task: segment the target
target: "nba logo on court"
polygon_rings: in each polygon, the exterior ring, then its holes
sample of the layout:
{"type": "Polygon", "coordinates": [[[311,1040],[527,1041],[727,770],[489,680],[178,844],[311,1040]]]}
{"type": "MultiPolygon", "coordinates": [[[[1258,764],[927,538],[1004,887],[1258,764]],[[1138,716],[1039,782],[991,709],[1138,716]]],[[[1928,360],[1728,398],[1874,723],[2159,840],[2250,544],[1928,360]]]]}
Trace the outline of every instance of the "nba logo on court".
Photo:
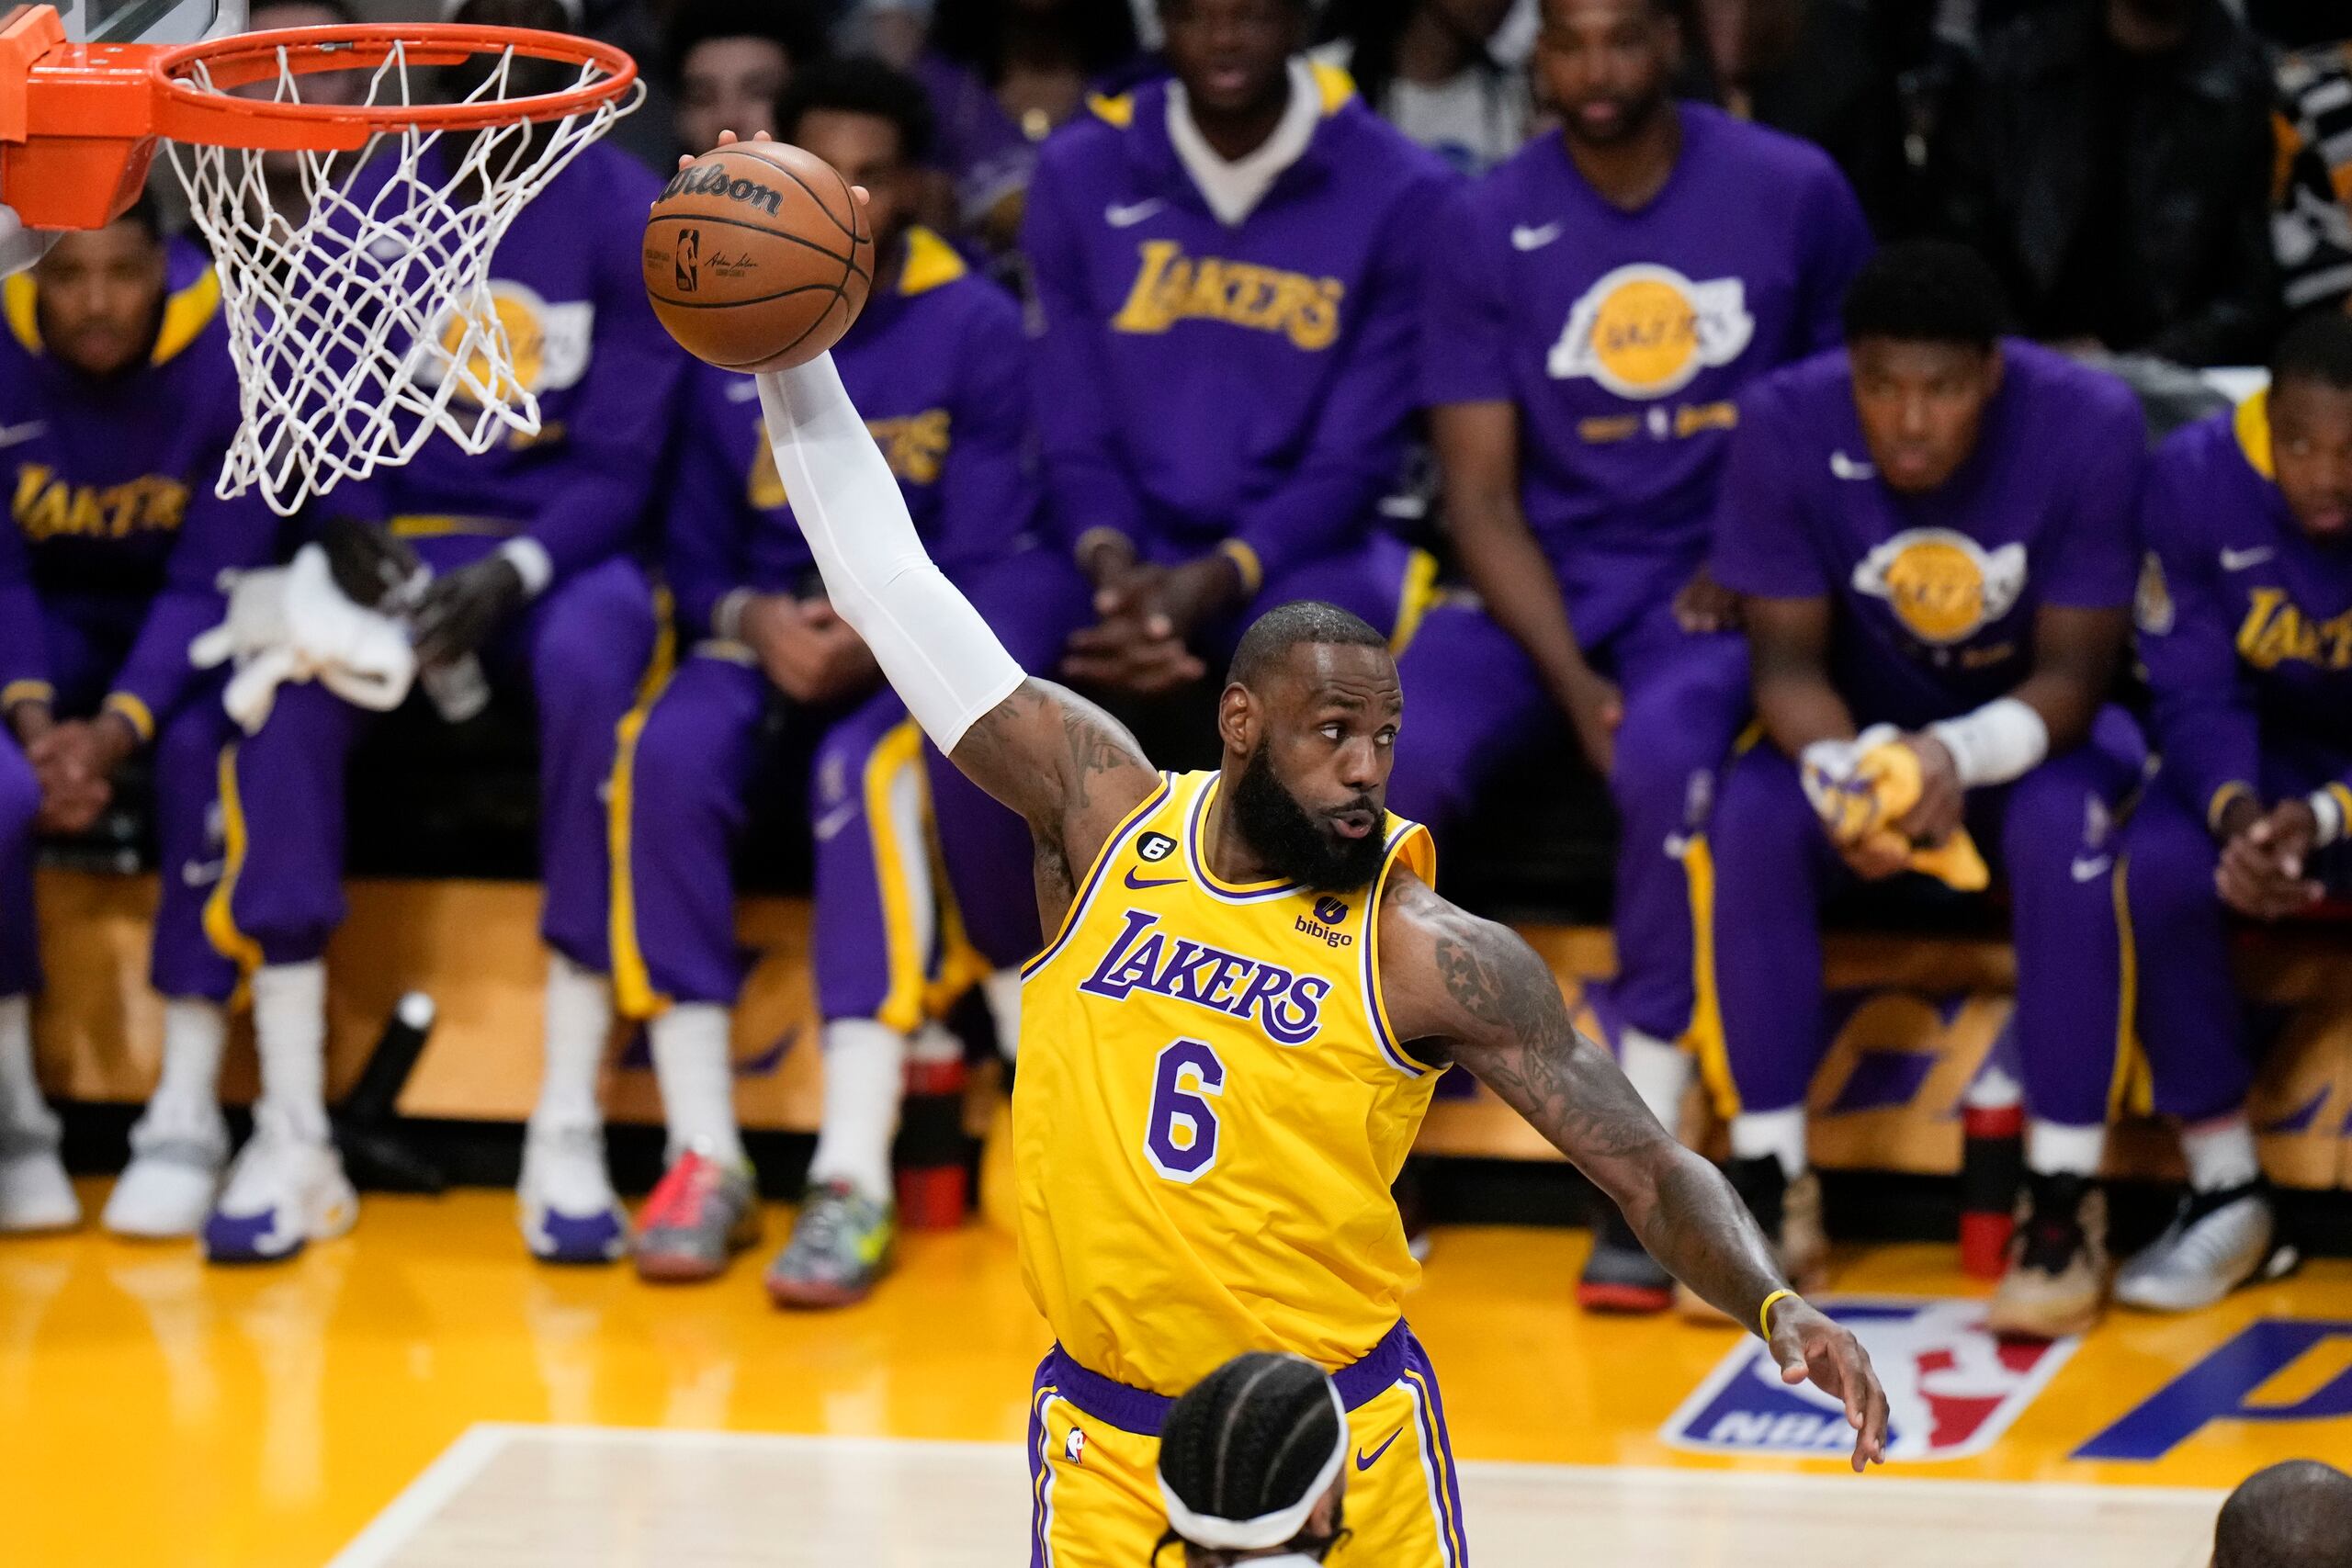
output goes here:
{"type": "MultiPolygon", "coordinates": [[[[2079,1342],[2072,1337],[2050,1343],[2001,1341],[1984,1329],[1983,1302],[1962,1300],[1833,1300],[1817,1303],[1858,1335],[1883,1380],[1891,1408],[1888,1461],[1953,1461],[1988,1450],[2052,1380],[2079,1342]]],[[[1786,1386],[1767,1346],[1746,1338],[1670,1417],[1662,1436],[1673,1447],[1712,1453],[1814,1456],[1843,1461],[1854,1440],[1839,1403],[1810,1385],[1786,1386]]]]}

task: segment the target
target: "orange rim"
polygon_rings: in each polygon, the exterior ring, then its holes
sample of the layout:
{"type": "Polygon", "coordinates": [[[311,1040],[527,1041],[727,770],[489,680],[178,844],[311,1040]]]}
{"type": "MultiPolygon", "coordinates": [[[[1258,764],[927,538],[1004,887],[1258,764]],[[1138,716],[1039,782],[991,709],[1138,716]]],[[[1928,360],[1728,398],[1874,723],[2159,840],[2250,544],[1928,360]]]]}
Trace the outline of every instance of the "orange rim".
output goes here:
{"type": "Polygon", "coordinates": [[[232,36],[157,51],[146,69],[158,96],[156,133],[172,140],[232,146],[347,150],[369,134],[396,130],[471,130],[526,121],[553,121],[586,112],[626,93],[638,78],[637,63],[624,51],[594,39],[542,30],[444,24],[399,24],[274,29],[232,36]],[[344,107],[232,97],[227,89],[278,76],[282,50],[285,68],[296,74],[378,68],[398,48],[408,66],[430,68],[508,51],[526,58],[601,68],[607,74],[563,92],[456,105],[394,103],[344,107]],[[198,64],[209,70],[209,86],[190,79],[198,64]]]}

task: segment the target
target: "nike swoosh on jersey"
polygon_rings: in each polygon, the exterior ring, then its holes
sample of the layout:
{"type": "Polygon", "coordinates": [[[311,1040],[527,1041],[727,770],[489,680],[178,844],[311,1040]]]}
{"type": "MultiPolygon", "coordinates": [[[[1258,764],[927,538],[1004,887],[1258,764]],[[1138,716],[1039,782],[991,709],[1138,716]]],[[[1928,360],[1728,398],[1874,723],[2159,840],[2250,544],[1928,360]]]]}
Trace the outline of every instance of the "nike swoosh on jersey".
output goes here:
{"type": "Polygon", "coordinates": [[[1396,1430],[1367,1457],[1360,1448],[1356,1457],[1356,1468],[1360,1472],[1367,1470],[1380,1459],[1397,1439],[1404,1428],[1400,1426],[1396,1430]]]}
{"type": "Polygon", "coordinates": [[[1829,457],[1829,468],[1834,477],[1845,480],[1867,480],[1876,477],[1876,470],[1873,464],[1850,458],[1842,451],[1834,449],[1829,457]]]}
{"type": "Polygon", "coordinates": [[[13,446],[38,436],[47,430],[46,421],[35,420],[10,425],[0,426],[0,448],[13,446]]]}
{"type": "Polygon", "coordinates": [[[2245,550],[2223,548],[2220,553],[2220,563],[2225,571],[2244,570],[2272,558],[2276,552],[2272,547],[2258,547],[2245,550]]]}
{"type": "Polygon", "coordinates": [[[1564,231],[1564,222],[1557,220],[1540,226],[1515,225],[1510,237],[1514,249],[1523,253],[1542,249],[1557,240],[1564,231]]]}
{"type": "Polygon", "coordinates": [[[1166,203],[1161,198],[1152,198],[1132,204],[1112,204],[1105,209],[1105,221],[1114,229],[1129,228],[1144,221],[1163,209],[1166,203]]]}
{"type": "Polygon", "coordinates": [[[1132,890],[1139,891],[1176,885],[1184,881],[1182,876],[1160,879],[1138,880],[1136,871],[1131,868],[1125,874],[1125,886],[1132,890]]]}
{"type": "Polygon", "coordinates": [[[2075,857],[2071,863],[2071,871],[2074,880],[2079,883],[2086,883],[2105,874],[2113,866],[2112,856],[2094,857],[2075,857]]]}
{"type": "Polygon", "coordinates": [[[832,840],[861,810],[862,802],[852,801],[820,817],[814,825],[814,836],[820,841],[832,840]]]}

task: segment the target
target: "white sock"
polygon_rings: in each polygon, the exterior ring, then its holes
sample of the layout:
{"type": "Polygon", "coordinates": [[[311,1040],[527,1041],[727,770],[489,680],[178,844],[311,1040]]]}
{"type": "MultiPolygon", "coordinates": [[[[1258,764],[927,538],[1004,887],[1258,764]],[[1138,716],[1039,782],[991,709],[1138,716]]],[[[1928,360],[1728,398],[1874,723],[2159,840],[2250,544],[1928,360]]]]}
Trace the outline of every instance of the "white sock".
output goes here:
{"type": "Polygon", "coordinates": [[[254,973],[251,983],[255,1035],[260,1066],[261,1100],[256,1108],[274,1107],[297,1136],[324,1142],[331,1134],[323,1101],[326,973],[322,960],[263,966],[254,973]]]}
{"type": "Polygon", "coordinates": [[[907,1039],[880,1023],[870,1020],[840,1020],[826,1023],[823,1032],[823,1120],[808,1174],[809,1182],[846,1181],[872,1199],[886,1201],[891,1196],[890,1151],[903,1093],[907,1039]]]}
{"type": "Polygon", "coordinates": [[[1690,1055],[1675,1045],[1629,1027],[1620,1032],[1620,1060],[1623,1073],[1644,1103],[1669,1133],[1679,1134],[1682,1103],[1695,1064],[1690,1055]]]}
{"type": "Polygon", "coordinates": [[[982,983],[983,998],[989,1009],[1001,1055],[1008,1061],[1016,1060],[1021,1012],[1021,971],[1017,966],[993,971],[982,983]]]}
{"type": "Polygon", "coordinates": [[[51,1118],[37,1081],[29,1022],[29,998],[21,994],[0,998],[0,1126],[27,1129],[46,1128],[51,1118]]]}
{"type": "Polygon", "coordinates": [[[1986,1066],[1963,1094],[1963,1103],[1967,1108],[1979,1110],[2003,1110],[2022,1104],[2023,1088],[2019,1081],[1997,1065],[1986,1066]]]}
{"type": "Polygon", "coordinates": [[[2030,1117],[2027,1129],[2026,1163],[2030,1172],[2044,1175],[2068,1174],[2089,1178],[2097,1176],[2103,1156],[2107,1130],[2103,1123],[2070,1127],[2030,1117]]]}
{"type": "Polygon", "coordinates": [[[1745,1159],[1770,1156],[1778,1159],[1786,1177],[1792,1181],[1807,1168],[1807,1112],[1803,1104],[1764,1113],[1743,1111],[1734,1115],[1729,1131],[1733,1156],[1745,1159]]]}
{"type": "Polygon", "coordinates": [[[227,1032],[227,1011],[221,1005],[202,998],[175,997],[164,1000],[162,1062],[158,1085],[149,1103],[148,1115],[171,1123],[210,1124],[218,1114],[218,1081],[227,1032]]]}
{"type": "Polygon", "coordinates": [[[692,1148],[722,1164],[741,1163],[745,1157],[734,1113],[731,1067],[729,1008],[715,1003],[681,1003],[648,1022],[650,1043],[669,1133],[668,1157],[673,1161],[692,1148]]]}
{"type": "Polygon", "coordinates": [[[534,1127],[593,1127],[600,1123],[599,1078],[615,1012],[607,976],[580,966],[560,953],[550,951],[543,1009],[543,1063],[541,1089],[531,1120],[534,1127]]]}
{"type": "Polygon", "coordinates": [[[2215,1192],[2256,1181],[2261,1173],[2256,1143],[2248,1122],[2243,1111],[2183,1128],[2181,1138],[2182,1150],[2188,1168],[2191,1189],[2198,1192],[2215,1192]]]}

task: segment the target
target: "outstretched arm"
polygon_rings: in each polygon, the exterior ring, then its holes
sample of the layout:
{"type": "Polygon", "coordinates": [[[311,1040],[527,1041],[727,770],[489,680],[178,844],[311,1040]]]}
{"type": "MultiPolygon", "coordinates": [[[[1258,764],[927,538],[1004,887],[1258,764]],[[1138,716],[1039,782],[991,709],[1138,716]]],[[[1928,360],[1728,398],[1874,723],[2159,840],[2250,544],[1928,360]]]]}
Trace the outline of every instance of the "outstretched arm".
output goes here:
{"type": "Polygon", "coordinates": [[[1095,706],[1056,684],[1026,677],[975,609],[927,556],[895,479],[826,355],[803,367],[758,377],[767,432],[781,479],[836,612],[855,629],[922,728],[967,776],[1028,821],[1036,840],[1039,902],[1051,928],[1074,892],[1075,879],[1125,816],[1158,786],[1159,777],[1126,730],[1095,706]]]}
{"type": "Polygon", "coordinates": [[[1768,1243],[1732,1188],[1710,1162],[1680,1145],[1648,1111],[1607,1052],[1576,1032],[1550,969],[1510,930],[1464,912],[1408,874],[1394,877],[1379,915],[1383,994],[1395,1026],[1408,1039],[1443,1042],[1453,1059],[1488,1085],[1616,1201],[1650,1252],[1680,1280],[1740,1323],[1756,1326],[1770,1298],[1769,1342],[1787,1382],[1811,1381],[1842,1402],[1857,1436],[1853,1467],[1883,1461],[1888,1404],[1866,1353],[1851,1334],[1789,1292],[1768,1243]]]}

